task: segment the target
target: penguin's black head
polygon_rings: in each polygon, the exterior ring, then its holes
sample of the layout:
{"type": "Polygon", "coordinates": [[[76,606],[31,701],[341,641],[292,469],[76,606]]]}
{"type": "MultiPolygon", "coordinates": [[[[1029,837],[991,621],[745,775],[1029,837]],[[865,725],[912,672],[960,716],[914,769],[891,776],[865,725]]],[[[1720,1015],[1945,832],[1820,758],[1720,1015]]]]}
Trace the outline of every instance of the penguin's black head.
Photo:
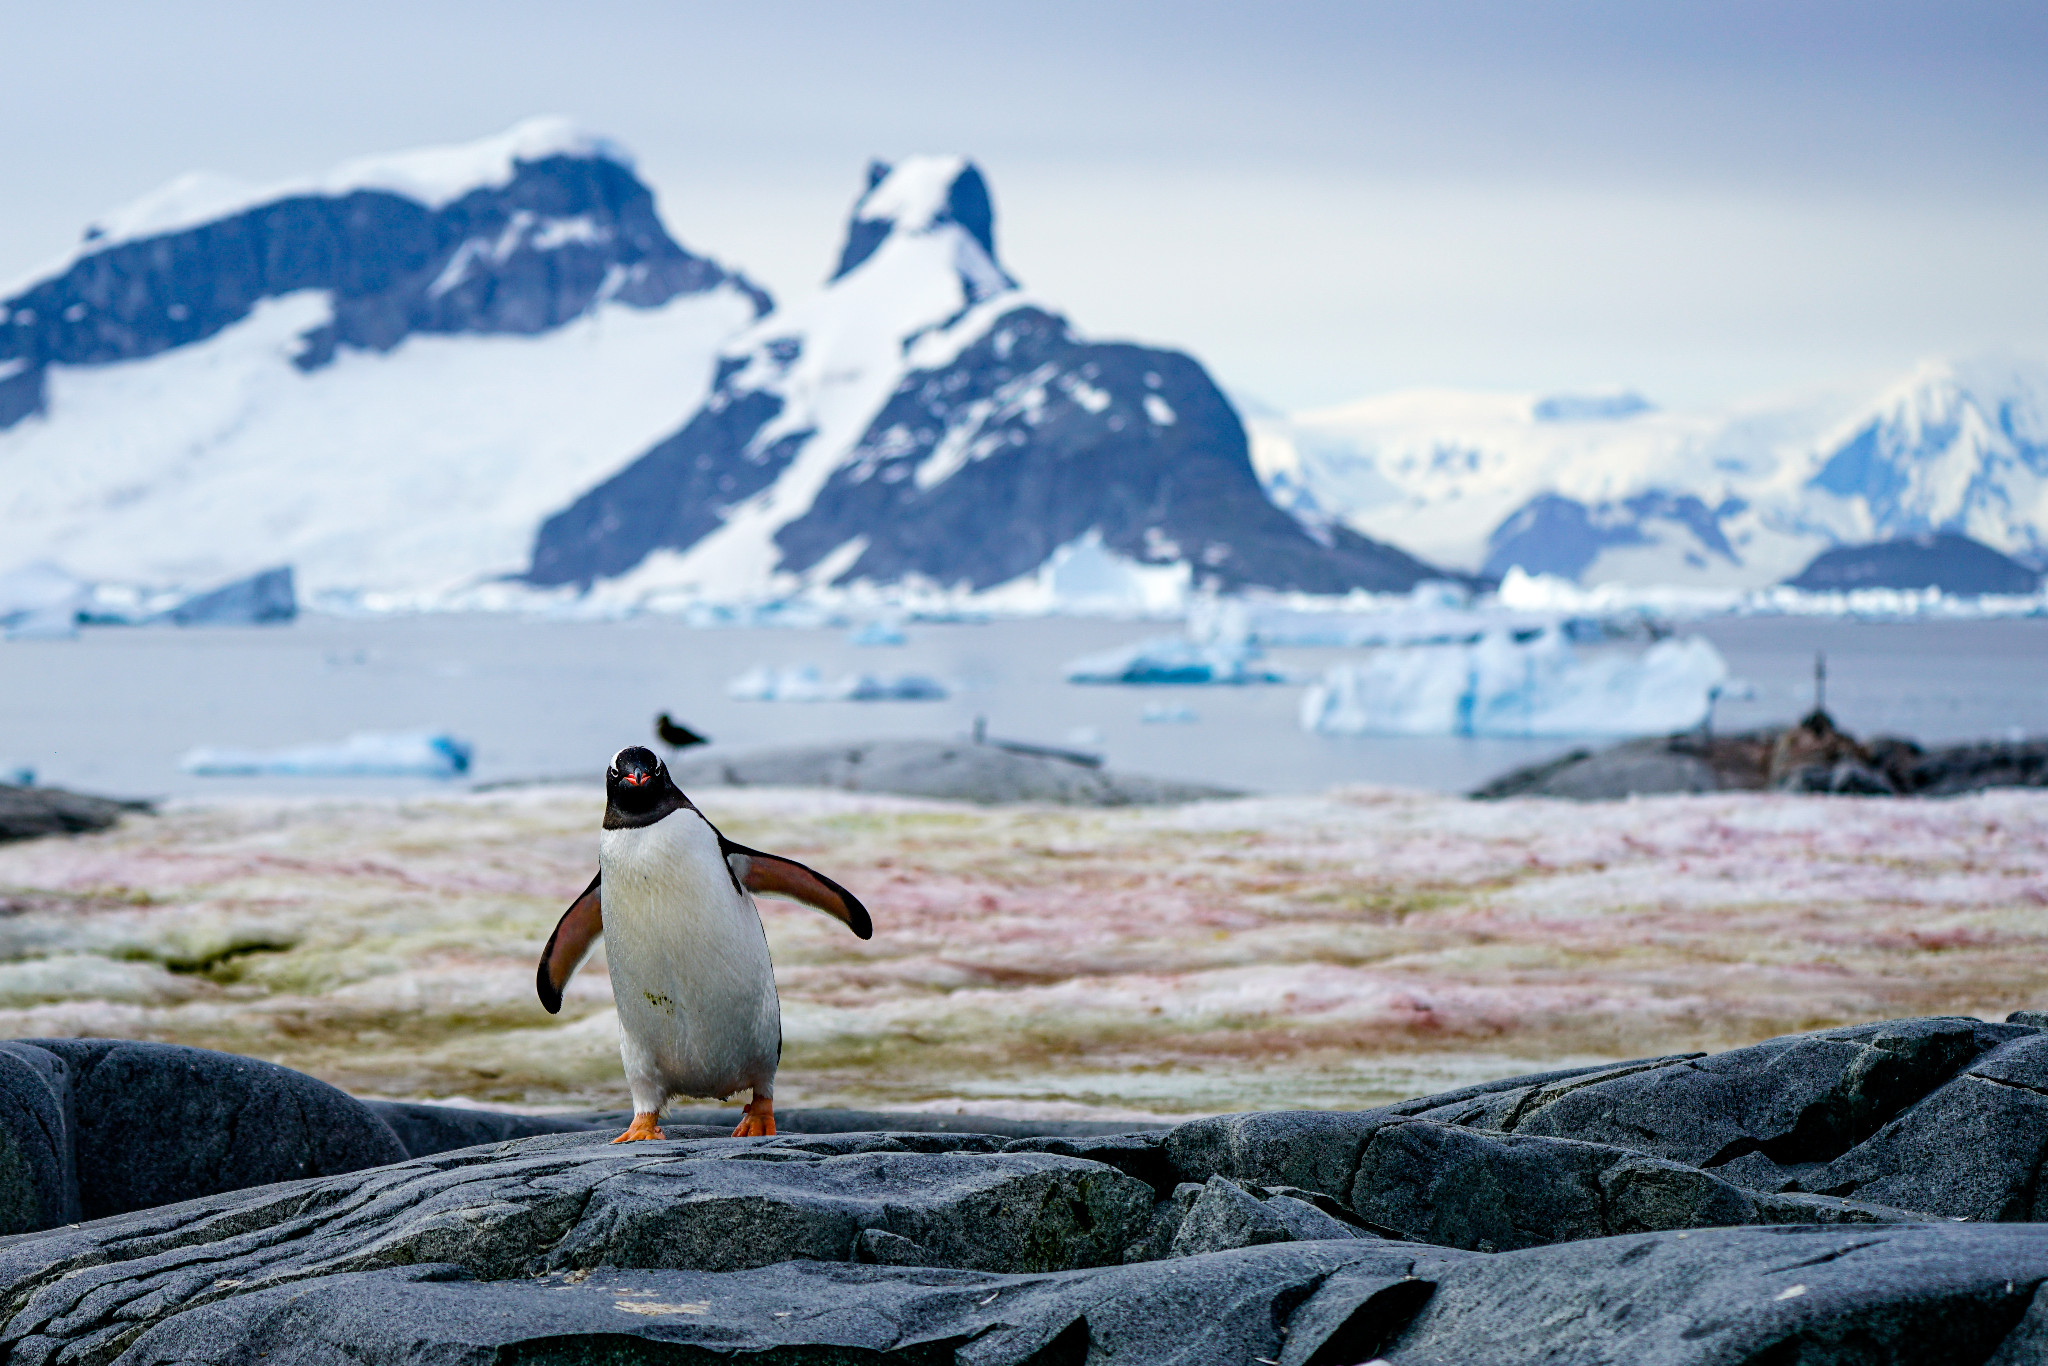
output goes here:
{"type": "Polygon", "coordinates": [[[614,758],[606,776],[608,804],[604,825],[608,829],[649,825],[689,803],[673,782],[664,764],[649,750],[636,746],[621,750],[614,758]]]}

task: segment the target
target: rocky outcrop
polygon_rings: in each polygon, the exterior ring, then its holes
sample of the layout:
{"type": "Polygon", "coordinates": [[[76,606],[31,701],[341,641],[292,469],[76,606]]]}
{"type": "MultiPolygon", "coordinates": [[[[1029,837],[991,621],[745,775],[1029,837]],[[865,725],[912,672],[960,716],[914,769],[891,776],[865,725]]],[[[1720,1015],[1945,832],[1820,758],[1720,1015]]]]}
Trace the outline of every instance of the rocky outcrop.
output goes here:
{"type": "Polygon", "coordinates": [[[2042,573],[1962,534],[1943,532],[1861,544],[1835,546],[1819,553],[1798,575],[1786,581],[1789,586],[1816,592],[1849,592],[1864,589],[1935,590],[1958,595],[2000,594],[2029,595],[2039,590],[2042,573]]]}
{"type": "MultiPolygon", "coordinates": [[[[924,1130],[795,1133],[742,1141],[690,1124],[657,1143],[614,1146],[592,1117],[540,1120],[317,1096],[326,1128],[367,1121],[425,1147],[482,1135],[477,1145],[396,1159],[362,1148],[355,1169],[186,1199],[0,1242],[0,1347],[20,1362],[530,1362],[743,1360],[998,1363],[1266,1361],[1278,1366],[1385,1363],[2029,1362],[2048,1351],[2048,1227],[2035,1203],[2048,1136],[2048,1016],[2022,1014],[2002,1025],[1958,1017],[1895,1021],[1789,1037],[1719,1054],[1673,1056],[1514,1078],[1368,1111],[1243,1114],[1191,1121],[1163,1131],[1011,1137],[934,1128],[974,1117],[922,1117],[924,1130]],[[562,1131],[504,1137],[541,1122],[562,1131]]],[[[61,1111],[63,1047],[0,1046],[9,1130],[61,1111]]],[[[146,1066],[184,1077],[197,1050],[118,1054],[140,1046],[83,1042],[99,1104],[115,1077],[153,1106],[172,1093],[146,1066]]],[[[306,1146],[309,1123],[242,1098],[234,1141],[306,1146]]],[[[279,1069],[203,1053],[220,1077],[255,1076],[249,1096],[279,1094],[279,1069]]],[[[90,1203],[110,1156],[79,1148],[78,1189],[90,1203]]],[[[203,1122],[186,1122],[183,1138],[204,1145],[203,1122]]]]}
{"type": "Polygon", "coordinates": [[[1230,790],[1199,784],[1117,773],[1043,755],[1017,754],[992,745],[926,740],[879,740],[831,745],[798,746],[727,755],[707,754],[672,765],[676,782],[686,790],[719,786],[781,786],[820,787],[987,803],[1036,802],[1105,807],[1174,803],[1241,795],[1230,790]]]}
{"type": "Polygon", "coordinates": [[[1815,711],[1793,726],[1716,736],[1696,731],[1624,742],[1602,750],[1575,749],[1557,758],[1508,772],[1471,792],[1478,799],[1537,796],[1609,801],[1633,795],[1769,790],[1863,796],[1951,796],[1993,787],[2048,787],[2048,738],[1926,748],[1904,738],[1883,736],[1865,742],[1839,729],[1827,712],[1815,711]]]}
{"type": "Polygon", "coordinates": [[[149,802],[99,797],[46,787],[0,784],[0,842],[61,834],[83,833],[109,828],[127,814],[152,810],[149,802]]]}

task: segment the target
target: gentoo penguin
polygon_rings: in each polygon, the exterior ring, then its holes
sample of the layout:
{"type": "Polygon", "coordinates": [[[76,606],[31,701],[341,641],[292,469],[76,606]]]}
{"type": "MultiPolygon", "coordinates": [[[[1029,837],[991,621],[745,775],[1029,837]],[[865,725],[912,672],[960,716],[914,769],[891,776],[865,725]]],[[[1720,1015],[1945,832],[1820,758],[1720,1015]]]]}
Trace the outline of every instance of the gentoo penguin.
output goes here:
{"type": "Polygon", "coordinates": [[[631,1125],[615,1142],[662,1138],[657,1115],[671,1096],[724,1098],[749,1088],[753,1092],[734,1136],[774,1135],[772,1092],[781,1050],[779,1003],[765,934],[753,894],[777,895],[806,903],[844,922],[862,940],[873,935],[868,911],[849,891],[800,863],[741,846],[725,838],[675,785],[663,763],[646,748],[630,747],[616,754],[609,769],[598,874],[566,911],[544,949],[537,971],[537,991],[546,1010],[558,1014],[567,982],[603,933],[621,1031],[621,1053],[635,1112],[631,1125]]]}

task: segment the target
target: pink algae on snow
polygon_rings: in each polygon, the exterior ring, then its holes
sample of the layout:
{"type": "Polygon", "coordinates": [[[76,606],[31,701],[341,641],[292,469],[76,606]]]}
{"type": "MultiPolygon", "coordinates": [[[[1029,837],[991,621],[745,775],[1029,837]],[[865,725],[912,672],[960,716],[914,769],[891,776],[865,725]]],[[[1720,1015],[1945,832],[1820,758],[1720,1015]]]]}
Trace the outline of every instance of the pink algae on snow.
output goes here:
{"type": "MultiPolygon", "coordinates": [[[[875,914],[872,942],[801,906],[764,902],[786,1022],[779,1101],[1117,1114],[1362,1104],[1551,1065],[1736,1045],[1792,1030],[1924,1012],[1987,1015],[2048,1004],[2048,793],[2011,791],[1929,802],[1732,794],[1582,805],[1537,801],[1478,803],[1425,794],[1364,789],[1151,809],[983,808],[823,792],[705,791],[698,800],[734,839],[812,862],[855,890],[875,914]]],[[[170,1040],[267,1056],[364,1093],[548,1106],[624,1103],[602,956],[585,966],[559,1018],[543,1013],[531,987],[536,951],[593,866],[599,796],[587,790],[537,789],[435,799],[188,805],[93,836],[0,846],[0,1028],[10,1035],[105,1034],[170,1040]]]]}

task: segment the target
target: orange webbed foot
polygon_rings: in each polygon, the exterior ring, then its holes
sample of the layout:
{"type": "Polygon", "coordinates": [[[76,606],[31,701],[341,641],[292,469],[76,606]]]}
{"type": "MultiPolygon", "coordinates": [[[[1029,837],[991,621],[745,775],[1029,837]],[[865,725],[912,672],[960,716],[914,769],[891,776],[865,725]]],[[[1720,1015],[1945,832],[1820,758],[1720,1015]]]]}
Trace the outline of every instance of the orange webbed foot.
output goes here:
{"type": "Polygon", "coordinates": [[[657,1112],[636,1112],[628,1129],[610,1142],[619,1143],[665,1139],[665,1135],[657,1121],[657,1112]]]}
{"type": "Polygon", "coordinates": [[[772,1108],[772,1099],[767,1097],[756,1097],[748,1102],[740,1122],[733,1133],[734,1137],[774,1136],[777,1131],[772,1108]]]}

